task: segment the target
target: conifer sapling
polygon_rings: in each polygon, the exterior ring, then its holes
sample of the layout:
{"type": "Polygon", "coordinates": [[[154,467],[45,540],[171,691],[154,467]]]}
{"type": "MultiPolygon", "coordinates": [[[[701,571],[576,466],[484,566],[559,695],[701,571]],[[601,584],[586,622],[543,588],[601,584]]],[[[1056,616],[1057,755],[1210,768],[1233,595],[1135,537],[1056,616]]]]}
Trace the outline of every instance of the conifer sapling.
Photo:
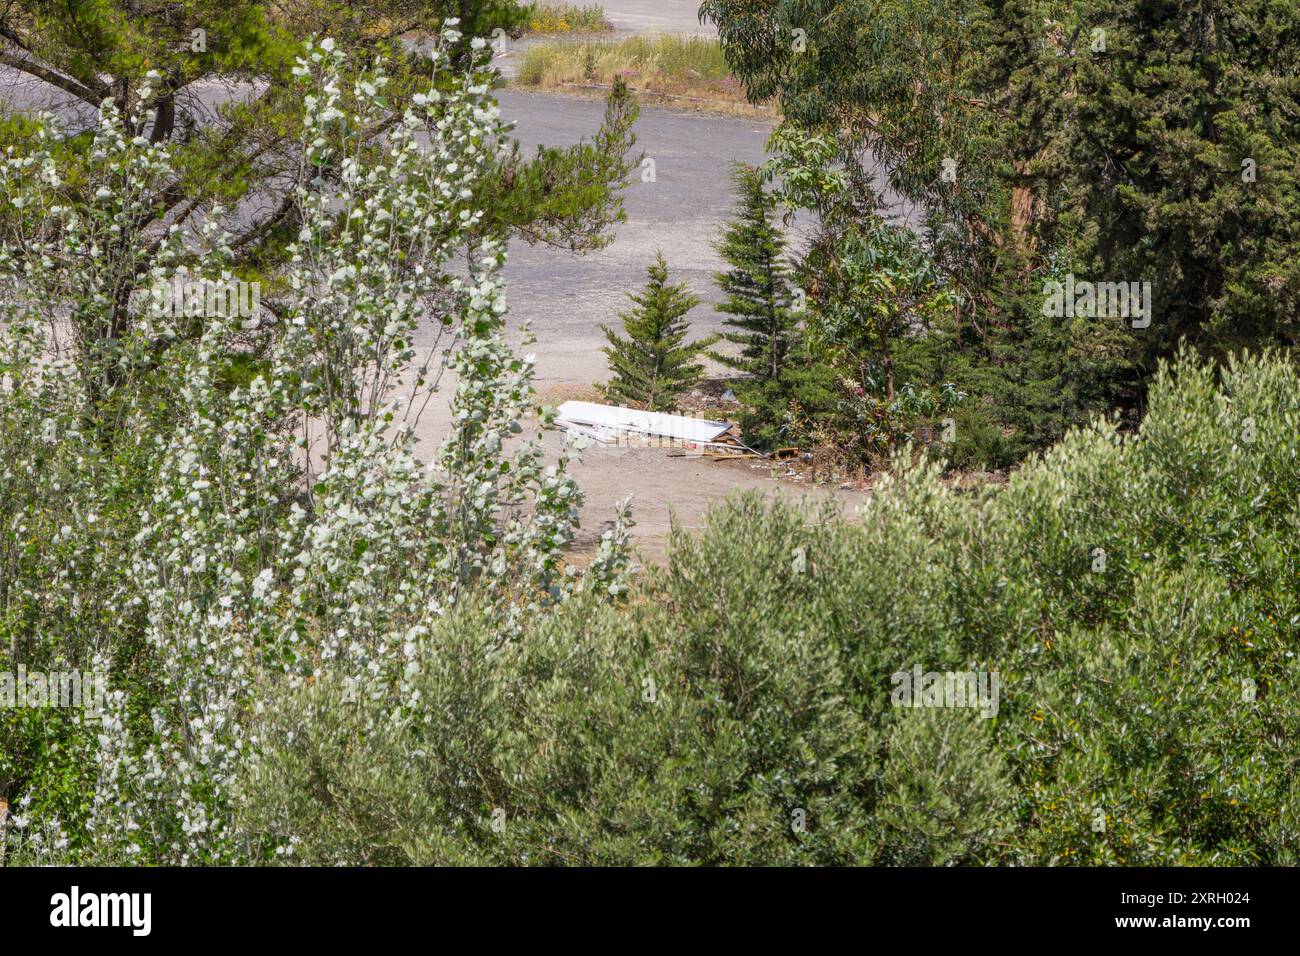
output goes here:
{"type": "Polygon", "coordinates": [[[610,344],[601,350],[608,356],[612,379],[600,389],[608,400],[652,411],[672,411],[679,395],[696,384],[702,375],[703,367],[697,360],[713,343],[713,338],[691,343],[684,342],[690,326],[684,316],[700,302],[685,284],[669,284],[667,263],[660,251],[648,269],[648,281],[642,292],[628,294],[635,306],[621,315],[626,336],[621,336],[608,326],[601,326],[610,344]]]}

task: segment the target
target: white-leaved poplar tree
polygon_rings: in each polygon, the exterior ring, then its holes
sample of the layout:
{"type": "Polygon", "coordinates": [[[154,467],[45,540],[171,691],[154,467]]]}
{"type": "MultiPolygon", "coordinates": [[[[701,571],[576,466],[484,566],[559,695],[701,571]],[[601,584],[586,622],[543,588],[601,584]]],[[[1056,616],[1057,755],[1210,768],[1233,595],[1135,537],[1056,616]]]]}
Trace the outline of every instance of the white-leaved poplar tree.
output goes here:
{"type": "MultiPolygon", "coordinates": [[[[98,770],[74,852],[93,862],[221,863],[242,860],[247,844],[231,823],[237,778],[258,756],[258,715],[273,695],[327,675],[399,710],[420,706],[412,686],[422,634],[455,605],[473,603],[509,642],[530,617],[584,586],[617,596],[626,570],[626,508],[584,578],[566,565],[582,495],[567,469],[569,450],[548,465],[539,440],[520,437],[533,404],[533,360],[517,356],[505,341],[504,236],[486,235],[471,196],[489,157],[506,143],[482,40],[465,72],[454,71],[447,51],[461,37],[450,20],[441,32],[430,83],[378,144],[364,134],[387,114],[383,62],[348,74],[344,55],[328,39],[308,44],[295,72],[303,87],[301,231],[290,247],[276,305],[256,312],[161,316],[156,307],[177,280],[208,289],[228,286],[233,258],[216,208],[196,235],[142,236],[154,298],[109,355],[49,359],[59,331],[96,306],[122,265],[86,256],[75,266],[57,253],[87,242],[86,216],[76,210],[49,220],[21,257],[0,260],[0,281],[15,294],[0,331],[4,397],[0,436],[16,450],[42,415],[55,414],[54,455],[28,451],[22,476],[4,472],[4,494],[21,485],[33,521],[51,523],[37,492],[57,479],[43,472],[62,455],[93,454],[106,477],[56,506],[81,518],[95,495],[113,498],[114,534],[95,552],[114,591],[90,596],[116,636],[144,644],[148,675],[134,682],[120,673],[114,641],[90,642],[96,666],[114,670],[112,703],[101,724],[78,735],[98,770]],[[453,376],[451,432],[431,456],[421,454],[414,426],[446,372],[453,376]],[[129,472],[138,495],[121,505],[117,447],[125,442],[139,451],[129,472]],[[416,334],[427,322],[444,331],[450,349],[416,349],[416,334]],[[199,265],[182,272],[173,267],[183,242],[199,249],[199,265]],[[108,410],[91,384],[102,380],[119,393],[108,410]],[[48,244],[50,256],[31,255],[37,242],[48,244]],[[120,369],[104,380],[106,361],[120,369]]],[[[110,206],[128,223],[124,197],[144,192],[133,179],[167,172],[166,146],[122,139],[109,102],[100,121],[110,206]]],[[[10,156],[8,169],[53,169],[43,183],[14,174],[1,180],[10,201],[49,206],[57,195],[58,155],[52,134],[42,133],[29,156],[10,156]]],[[[0,561],[24,531],[5,525],[0,561]]],[[[35,589],[34,564],[17,574],[18,587],[35,589]]],[[[6,627],[24,629],[32,619],[12,615],[6,627]]],[[[80,526],[67,532],[75,543],[91,540],[80,526]]]]}

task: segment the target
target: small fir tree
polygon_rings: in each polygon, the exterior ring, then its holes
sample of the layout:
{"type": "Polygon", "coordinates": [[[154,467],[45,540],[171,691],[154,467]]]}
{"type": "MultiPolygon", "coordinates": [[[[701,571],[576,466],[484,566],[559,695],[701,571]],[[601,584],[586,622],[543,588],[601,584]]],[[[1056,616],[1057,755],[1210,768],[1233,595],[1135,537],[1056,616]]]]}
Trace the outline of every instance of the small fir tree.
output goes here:
{"type": "Polygon", "coordinates": [[[734,330],[722,333],[722,339],[740,346],[739,355],[713,354],[718,361],[761,380],[778,380],[797,333],[797,318],[792,310],[793,294],[784,260],[785,240],[774,220],[775,198],[764,189],[760,172],[752,166],[737,163],[733,176],[737,192],[736,218],[728,224],[716,249],[731,268],[714,276],[726,299],[717,308],[729,317],[724,324],[734,330]]]}
{"type": "Polygon", "coordinates": [[[601,327],[610,343],[604,350],[614,377],[600,389],[608,400],[653,411],[672,411],[679,395],[699,381],[704,368],[697,360],[713,343],[713,338],[691,343],[684,342],[690,325],[683,317],[700,302],[684,284],[669,284],[667,263],[660,251],[648,269],[649,280],[642,292],[628,294],[635,307],[621,315],[626,338],[605,325],[601,327]]]}

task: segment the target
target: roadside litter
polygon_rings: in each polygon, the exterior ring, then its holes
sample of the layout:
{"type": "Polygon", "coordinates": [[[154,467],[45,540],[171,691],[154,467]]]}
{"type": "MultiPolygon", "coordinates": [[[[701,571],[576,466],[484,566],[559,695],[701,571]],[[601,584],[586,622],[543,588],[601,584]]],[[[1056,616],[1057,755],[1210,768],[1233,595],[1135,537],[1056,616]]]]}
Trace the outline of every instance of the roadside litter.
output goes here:
{"type": "Polygon", "coordinates": [[[700,450],[712,457],[762,457],[741,442],[732,423],[581,401],[565,401],[557,410],[556,424],[570,434],[582,435],[602,445],[677,447],[700,450]]]}

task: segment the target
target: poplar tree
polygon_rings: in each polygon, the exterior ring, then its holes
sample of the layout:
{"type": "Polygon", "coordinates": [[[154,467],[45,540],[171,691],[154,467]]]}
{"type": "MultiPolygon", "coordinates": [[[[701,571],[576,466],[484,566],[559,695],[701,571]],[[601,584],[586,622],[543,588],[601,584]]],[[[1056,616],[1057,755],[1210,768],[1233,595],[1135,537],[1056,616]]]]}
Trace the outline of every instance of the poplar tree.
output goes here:
{"type": "MultiPolygon", "coordinates": [[[[386,136],[401,122],[407,108],[428,109],[412,99],[427,89],[435,66],[430,49],[405,42],[413,34],[438,30],[445,19],[458,19],[458,38],[446,40],[452,60],[436,77],[440,90],[473,58],[474,43],[523,24],[528,11],[513,0],[377,0],[364,4],[327,0],[285,4],[259,0],[191,0],[182,4],[146,0],[20,0],[0,6],[0,74],[9,84],[0,99],[0,150],[25,143],[31,135],[25,111],[52,103],[62,104],[64,148],[93,163],[93,135],[107,102],[125,140],[168,146],[170,176],[142,184],[136,211],[107,242],[105,260],[120,265],[102,297],[78,320],[83,346],[107,372],[94,387],[110,393],[117,383],[119,364],[103,361],[135,327],[130,297],[146,286],[148,270],[171,226],[193,235],[218,206],[226,211],[220,223],[231,234],[232,270],[242,278],[278,290],[288,264],[285,251],[302,229],[295,191],[318,179],[335,183],[343,175],[339,164],[303,165],[293,136],[304,107],[294,76],[304,39],[321,36],[362,65],[381,57],[387,67],[386,113],[366,128],[359,159],[363,166],[381,161],[386,136]]],[[[609,93],[604,120],[591,137],[564,147],[541,146],[531,156],[505,134],[465,201],[483,215],[470,243],[502,233],[581,254],[612,241],[612,226],[624,218],[621,191],[631,167],[637,103],[620,80],[609,93]]],[[[19,208],[0,208],[0,234],[6,252],[19,261],[32,261],[31,239],[45,228],[39,217],[19,208]]],[[[94,204],[78,176],[65,183],[65,204],[94,204]]],[[[274,314],[284,313],[283,297],[275,292],[261,303],[274,314]]],[[[343,106],[356,95],[351,74],[340,86],[343,106]]],[[[169,340],[157,341],[159,355],[169,347],[169,340]]]]}

